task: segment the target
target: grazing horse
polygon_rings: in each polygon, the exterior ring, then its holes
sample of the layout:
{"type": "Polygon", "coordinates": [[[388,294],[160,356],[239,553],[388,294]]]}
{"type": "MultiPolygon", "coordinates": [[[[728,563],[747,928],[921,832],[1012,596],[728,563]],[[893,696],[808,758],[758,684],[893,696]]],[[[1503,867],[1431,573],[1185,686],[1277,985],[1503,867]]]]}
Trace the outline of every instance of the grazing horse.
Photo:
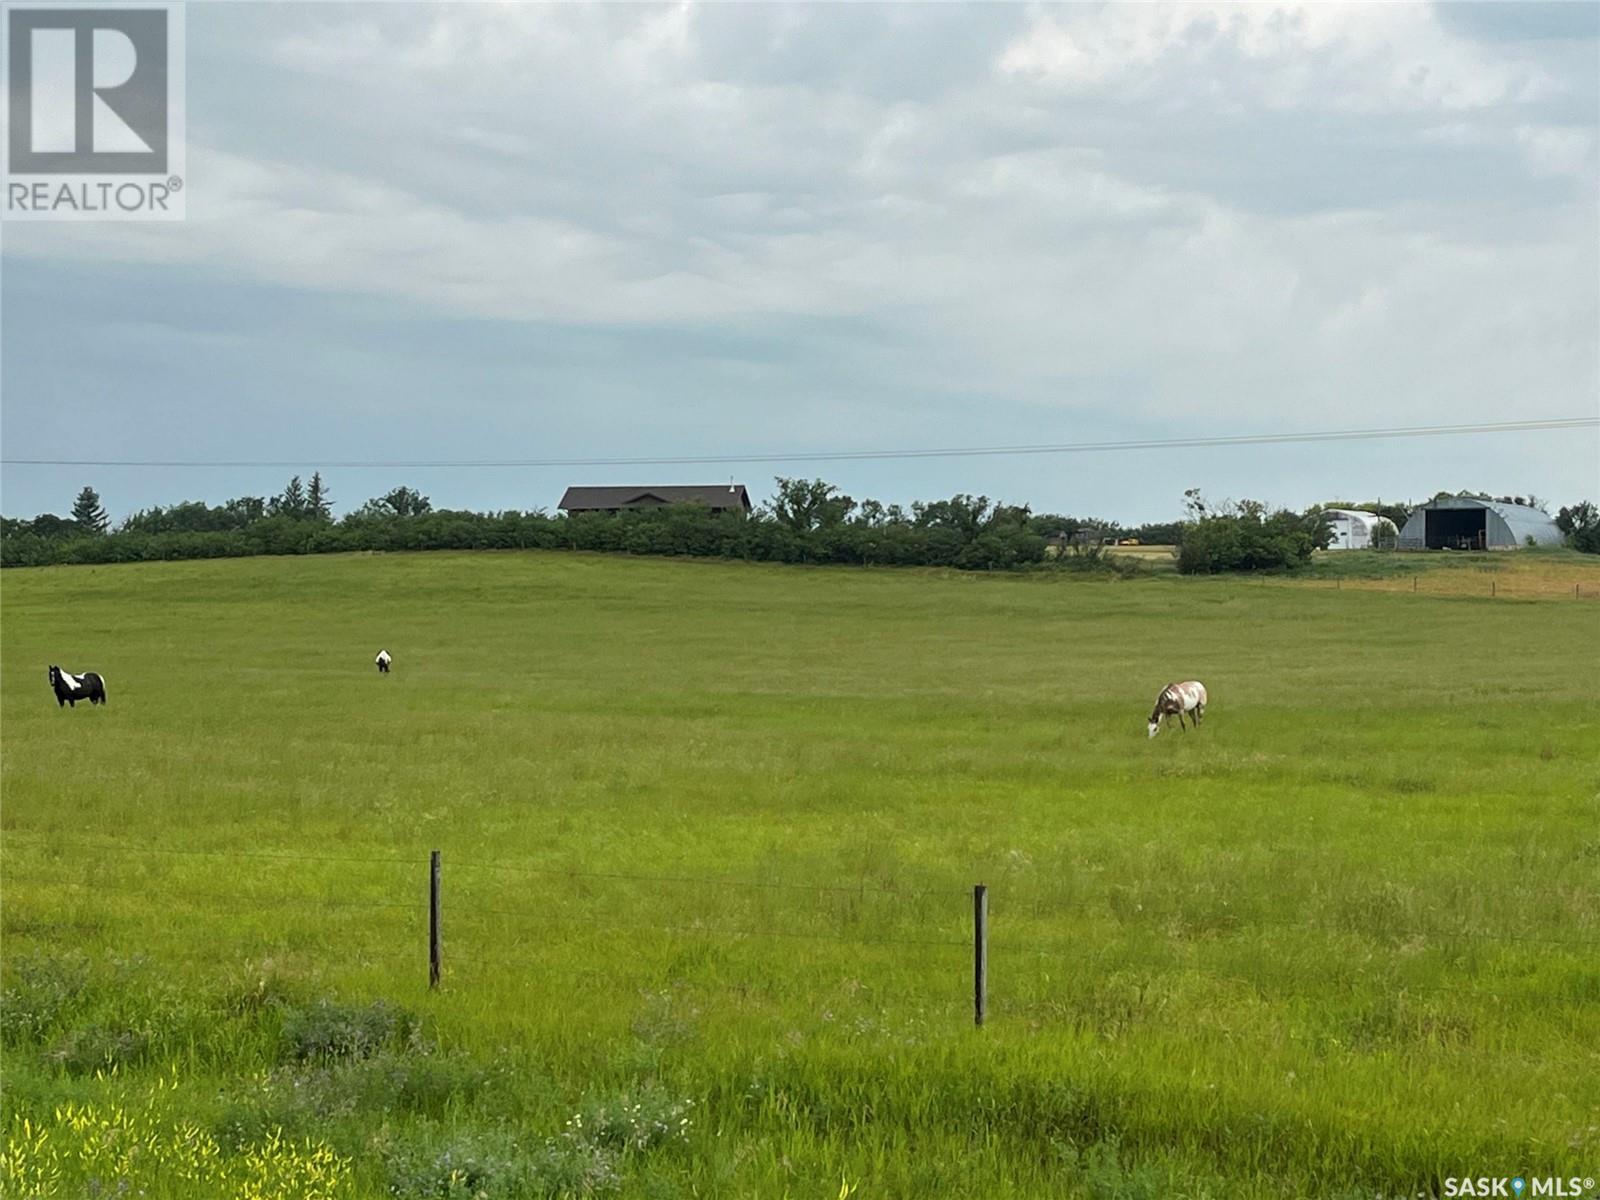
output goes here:
{"type": "Polygon", "coordinates": [[[387,650],[380,650],[375,659],[375,663],[380,674],[386,674],[390,672],[390,666],[393,660],[387,650]]]}
{"type": "Polygon", "coordinates": [[[58,701],[58,707],[69,705],[75,708],[76,701],[87,700],[92,704],[107,704],[107,695],[103,677],[93,672],[86,672],[81,676],[75,676],[52,664],[48,669],[48,677],[58,701]]]}
{"type": "Polygon", "coordinates": [[[1206,688],[1200,682],[1191,680],[1169,684],[1159,695],[1148,721],[1148,737],[1152,738],[1157,735],[1164,720],[1171,716],[1177,716],[1181,729],[1186,729],[1183,718],[1185,713],[1190,713],[1194,723],[1197,727],[1204,715],[1207,702],[1206,688]]]}

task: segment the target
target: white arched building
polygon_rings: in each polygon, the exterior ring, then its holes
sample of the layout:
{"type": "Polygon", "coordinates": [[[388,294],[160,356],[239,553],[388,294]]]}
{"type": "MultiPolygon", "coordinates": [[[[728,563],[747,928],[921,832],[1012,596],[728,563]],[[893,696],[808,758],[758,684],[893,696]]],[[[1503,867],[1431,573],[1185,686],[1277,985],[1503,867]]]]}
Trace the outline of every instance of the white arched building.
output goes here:
{"type": "Polygon", "coordinates": [[[1331,509],[1324,511],[1323,515],[1333,533],[1328,546],[1328,550],[1345,550],[1369,548],[1377,541],[1393,546],[1399,531],[1393,522],[1387,518],[1370,512],[1357,510],[1331,509]]]}

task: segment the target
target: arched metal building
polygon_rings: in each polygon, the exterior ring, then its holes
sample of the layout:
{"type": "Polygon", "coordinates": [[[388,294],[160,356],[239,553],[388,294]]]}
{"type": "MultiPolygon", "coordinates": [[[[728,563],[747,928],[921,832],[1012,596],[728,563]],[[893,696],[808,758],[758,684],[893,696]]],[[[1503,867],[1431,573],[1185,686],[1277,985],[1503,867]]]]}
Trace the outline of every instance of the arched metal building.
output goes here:
{"type": "Polygon", "coordinates": [[[1423,504],[1412,513],[1400,535],[1400,549],[1511,549],[1525,546],[1530,538],[1537,545],[1560,545],[1564,536],[1549,515],[1538,509],[1516,504],[1466,497],[1445,497],[1423,504]]]}
{"type": "Polygon", "coordinates": [[[1362,510],[1327,509],[1323,513],[1331,534],[1328,550],[1362,549],[1371,547],[1375,539],[1393,545],[1392,539],[1398,533],[1392,521],[1383,516],[1362,510]]]}

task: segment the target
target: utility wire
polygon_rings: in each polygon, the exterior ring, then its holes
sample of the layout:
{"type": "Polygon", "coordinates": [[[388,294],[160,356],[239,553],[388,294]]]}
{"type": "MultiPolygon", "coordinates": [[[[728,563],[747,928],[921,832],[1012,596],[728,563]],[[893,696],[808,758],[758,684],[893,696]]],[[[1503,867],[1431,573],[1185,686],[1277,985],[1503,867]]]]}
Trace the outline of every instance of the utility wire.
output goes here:
{"type": "Polygon", "coordinates": [[[350,469],[600,467],[822,462],[1119,452],[1165,449],[1348,441],[1600,428],[1600,417],[1569,417],[1518,421],[1265,434],[1211,436],[1068,443],[857,451],[753,452],[738,454],[631,457],[496,459],[330,460],[312,457],[290,460],[175,460],[2,458],[0,466],[167,468],[329,468],[350,469]]]}

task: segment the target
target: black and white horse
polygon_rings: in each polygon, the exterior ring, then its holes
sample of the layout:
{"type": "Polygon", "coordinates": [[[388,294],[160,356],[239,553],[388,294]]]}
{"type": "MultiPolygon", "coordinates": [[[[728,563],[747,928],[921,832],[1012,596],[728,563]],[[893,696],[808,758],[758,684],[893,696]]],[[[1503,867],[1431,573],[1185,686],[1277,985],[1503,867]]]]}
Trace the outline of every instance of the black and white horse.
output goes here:
{"type": "Polygon", "coordinates": [[[380,674],[386,674],[390,672],[390,667],[392,662],[392,658],[386,649],[380,651],[376,657],[375,661],[378,670],[380,674]]]}
{"type": "Polygon", "coordinates": [[[1200,682],[1191,680],[1167,685],[1159,695],[1148,721],[1148,737],[1152,738],[1157,735],[1164,720],[1175,715],[1180,723],[1180,728],[1186,730],[1184,723],[1184,714],[1189,713],[1193,722],[1197,727],[1204,715],[1207,702],[1206,688],[1200,682]]]}
{"type": "Polygon", "coordinates": [[[58,706],[70,705],[74,707],[79,700],[86,700],[93,704],[107,704],[107,695],[103,676],[93,672],[86,672],[80,676],[75,676],[52,664],[48,669],[48,677],[58,701],[58,706]]]}

